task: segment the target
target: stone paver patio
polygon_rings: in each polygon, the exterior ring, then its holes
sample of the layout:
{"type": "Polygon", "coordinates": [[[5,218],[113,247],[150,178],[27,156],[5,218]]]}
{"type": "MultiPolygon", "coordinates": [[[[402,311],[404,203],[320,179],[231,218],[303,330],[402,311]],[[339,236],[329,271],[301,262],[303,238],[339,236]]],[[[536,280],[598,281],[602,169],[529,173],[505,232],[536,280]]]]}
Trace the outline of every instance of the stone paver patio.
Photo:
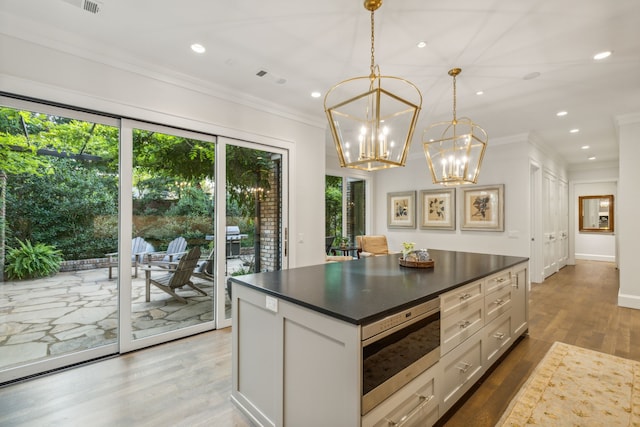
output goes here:
{"type": "MultiPolygon", "coordinates": [[[[33,280],[0,282],[0,368],[117,342],[118,324],[117,280],[108,280],[108,268],[59,273],[54,276],[33,280]]],[[[132,330],[135,339],[213,320],[213,283],[193,277],[194,282],[209,295],[205,297],[187,287],[177,291],[189,301],[185,305],[152,285],[151,302],[145,302],[145,285],[144,272],[140,272],[139,278],[132,278],[132,330]]],[[[230,303],[227,296],[227,315],[229,315],[230,303]]],[[[235,271],[232,264],[228,271],[235,271]]],[[[242,262],[239,260],[227,260],[233,262],[242,262]]]]}

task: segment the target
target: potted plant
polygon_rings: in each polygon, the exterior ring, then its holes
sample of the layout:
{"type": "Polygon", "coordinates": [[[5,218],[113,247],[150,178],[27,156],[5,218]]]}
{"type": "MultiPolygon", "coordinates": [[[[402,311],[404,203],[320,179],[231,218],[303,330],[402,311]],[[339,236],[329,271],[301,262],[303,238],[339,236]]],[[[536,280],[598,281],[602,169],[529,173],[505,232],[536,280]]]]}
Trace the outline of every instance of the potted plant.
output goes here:
{"type": "Polygon", "coordinates": [[[338,240],[341,248],[343,249],[347,247],[349,243],[349,237],[344,236],[340,236],[338,240]]]}

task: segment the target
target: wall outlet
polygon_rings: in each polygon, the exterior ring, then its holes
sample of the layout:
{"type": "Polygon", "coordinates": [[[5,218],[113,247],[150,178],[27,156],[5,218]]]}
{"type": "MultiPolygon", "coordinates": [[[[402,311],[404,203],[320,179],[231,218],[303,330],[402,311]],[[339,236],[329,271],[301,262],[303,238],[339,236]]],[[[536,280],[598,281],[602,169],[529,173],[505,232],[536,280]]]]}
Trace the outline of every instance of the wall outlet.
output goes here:
{"type": "Polygon", "coordinates": [[[267,309],[276,313],[278,312],[278,299],[275,298],[270,296],[266,296],[266,307],[267,309]]]}

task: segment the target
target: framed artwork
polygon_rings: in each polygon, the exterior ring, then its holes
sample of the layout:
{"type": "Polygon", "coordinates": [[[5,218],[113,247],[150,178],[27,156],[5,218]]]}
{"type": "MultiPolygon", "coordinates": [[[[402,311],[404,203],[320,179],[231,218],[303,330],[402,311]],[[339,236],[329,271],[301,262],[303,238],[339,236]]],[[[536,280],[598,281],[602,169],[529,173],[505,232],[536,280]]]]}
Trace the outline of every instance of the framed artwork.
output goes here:
{"type": "Polygon", "coordinates": [[[426,229],[455,230],[455,189],[449,189],[427,190],[420,190],[421,216],[420,229],[426,229]]]}
{"type": "Polygon", "coordinates": [[[415,228],[416,208],[415,199],[416,191],[410,191],[406,192],[387,193],[387,224],[388,228],[415,228]]]}
{"type": "Polygon", "coordinates": [[[500,231],[504,231],[504,184],[497,185],[467,188],[462,188],[462,200],[463,210],[461,230],[500,231]]]}

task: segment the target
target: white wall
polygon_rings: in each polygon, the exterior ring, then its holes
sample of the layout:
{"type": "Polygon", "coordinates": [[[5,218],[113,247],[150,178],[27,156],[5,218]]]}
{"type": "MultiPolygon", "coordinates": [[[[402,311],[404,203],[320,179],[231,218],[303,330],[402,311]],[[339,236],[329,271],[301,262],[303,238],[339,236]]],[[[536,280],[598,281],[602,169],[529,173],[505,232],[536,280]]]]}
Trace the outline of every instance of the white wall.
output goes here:
{"type": "Polygon", "coordinates": [[[618,238],[619,252],[620,288],[617,302],[622,306],[640,309],[640,264],[638,255],[640,254],[640,222],[637,215],[640,210],[640,201],[638,187],[640,180],[640,169],[637,164],[640,157],[640,113],[618,118],[617,122],[619,138],[619,170],[617,214],[618,224],[616,225],[618,238]]]}
{"type": "Polygon", "coordinates": [[[292,171],[290,177],[290,267],[323,262],[324,230],[317,225],[324,222],[324,181],[325,163],[324,124],[316,123],[259,104],[253,100],[240,99],[236,102],[227,94],[219,96],[211,89],[144,70],[131,71],[133,67],[102,63],[100,58],[89,59],[67,52],[0,34],[0,91],[26,96],[62,104],[219,135],[290,149],[292,171]]]}
{"type": "Polygon", "coordinates": [[[583,183],[577,182],[573,183],[573,209],[571,213],[574,219],[572,229],[572,233],[575,237],[574,242],[574,249],[575,259],[616,262],[616,242],[615,229],[617,222],[616,214],[617,190],[617,183],[615,182],[587,182],[583,183]],[[579,210],[578,197],[583,196],[593,196],[596,195],[614,195],[614,233],[592,233],[579,231],[579,210]]]}
{"type": "Polygon", "coordinates": [[[432,182],[424,154],[412,154],[405,167],[379,171],[375,173],[374,224],[373,234],[386,234],[391,249],[400,250],[403,241],[413,241],[419,248],[451,250],[521,256],[529,256],[529,213],[527,209],[529,202],[529,147],[526,136],[490,141],[487,147],[477,186],[500,184],[505,184],[504,232],[482,231],[460,231],[461,211],[460,187],[456,191],[457,206],[456,231],[435,230],[421,230],[418,209],[415,229],[387,229],[386,194],[390,192],[407,191],[416,191],[417,200],[421,190],[442,188],[432,182]]]}

